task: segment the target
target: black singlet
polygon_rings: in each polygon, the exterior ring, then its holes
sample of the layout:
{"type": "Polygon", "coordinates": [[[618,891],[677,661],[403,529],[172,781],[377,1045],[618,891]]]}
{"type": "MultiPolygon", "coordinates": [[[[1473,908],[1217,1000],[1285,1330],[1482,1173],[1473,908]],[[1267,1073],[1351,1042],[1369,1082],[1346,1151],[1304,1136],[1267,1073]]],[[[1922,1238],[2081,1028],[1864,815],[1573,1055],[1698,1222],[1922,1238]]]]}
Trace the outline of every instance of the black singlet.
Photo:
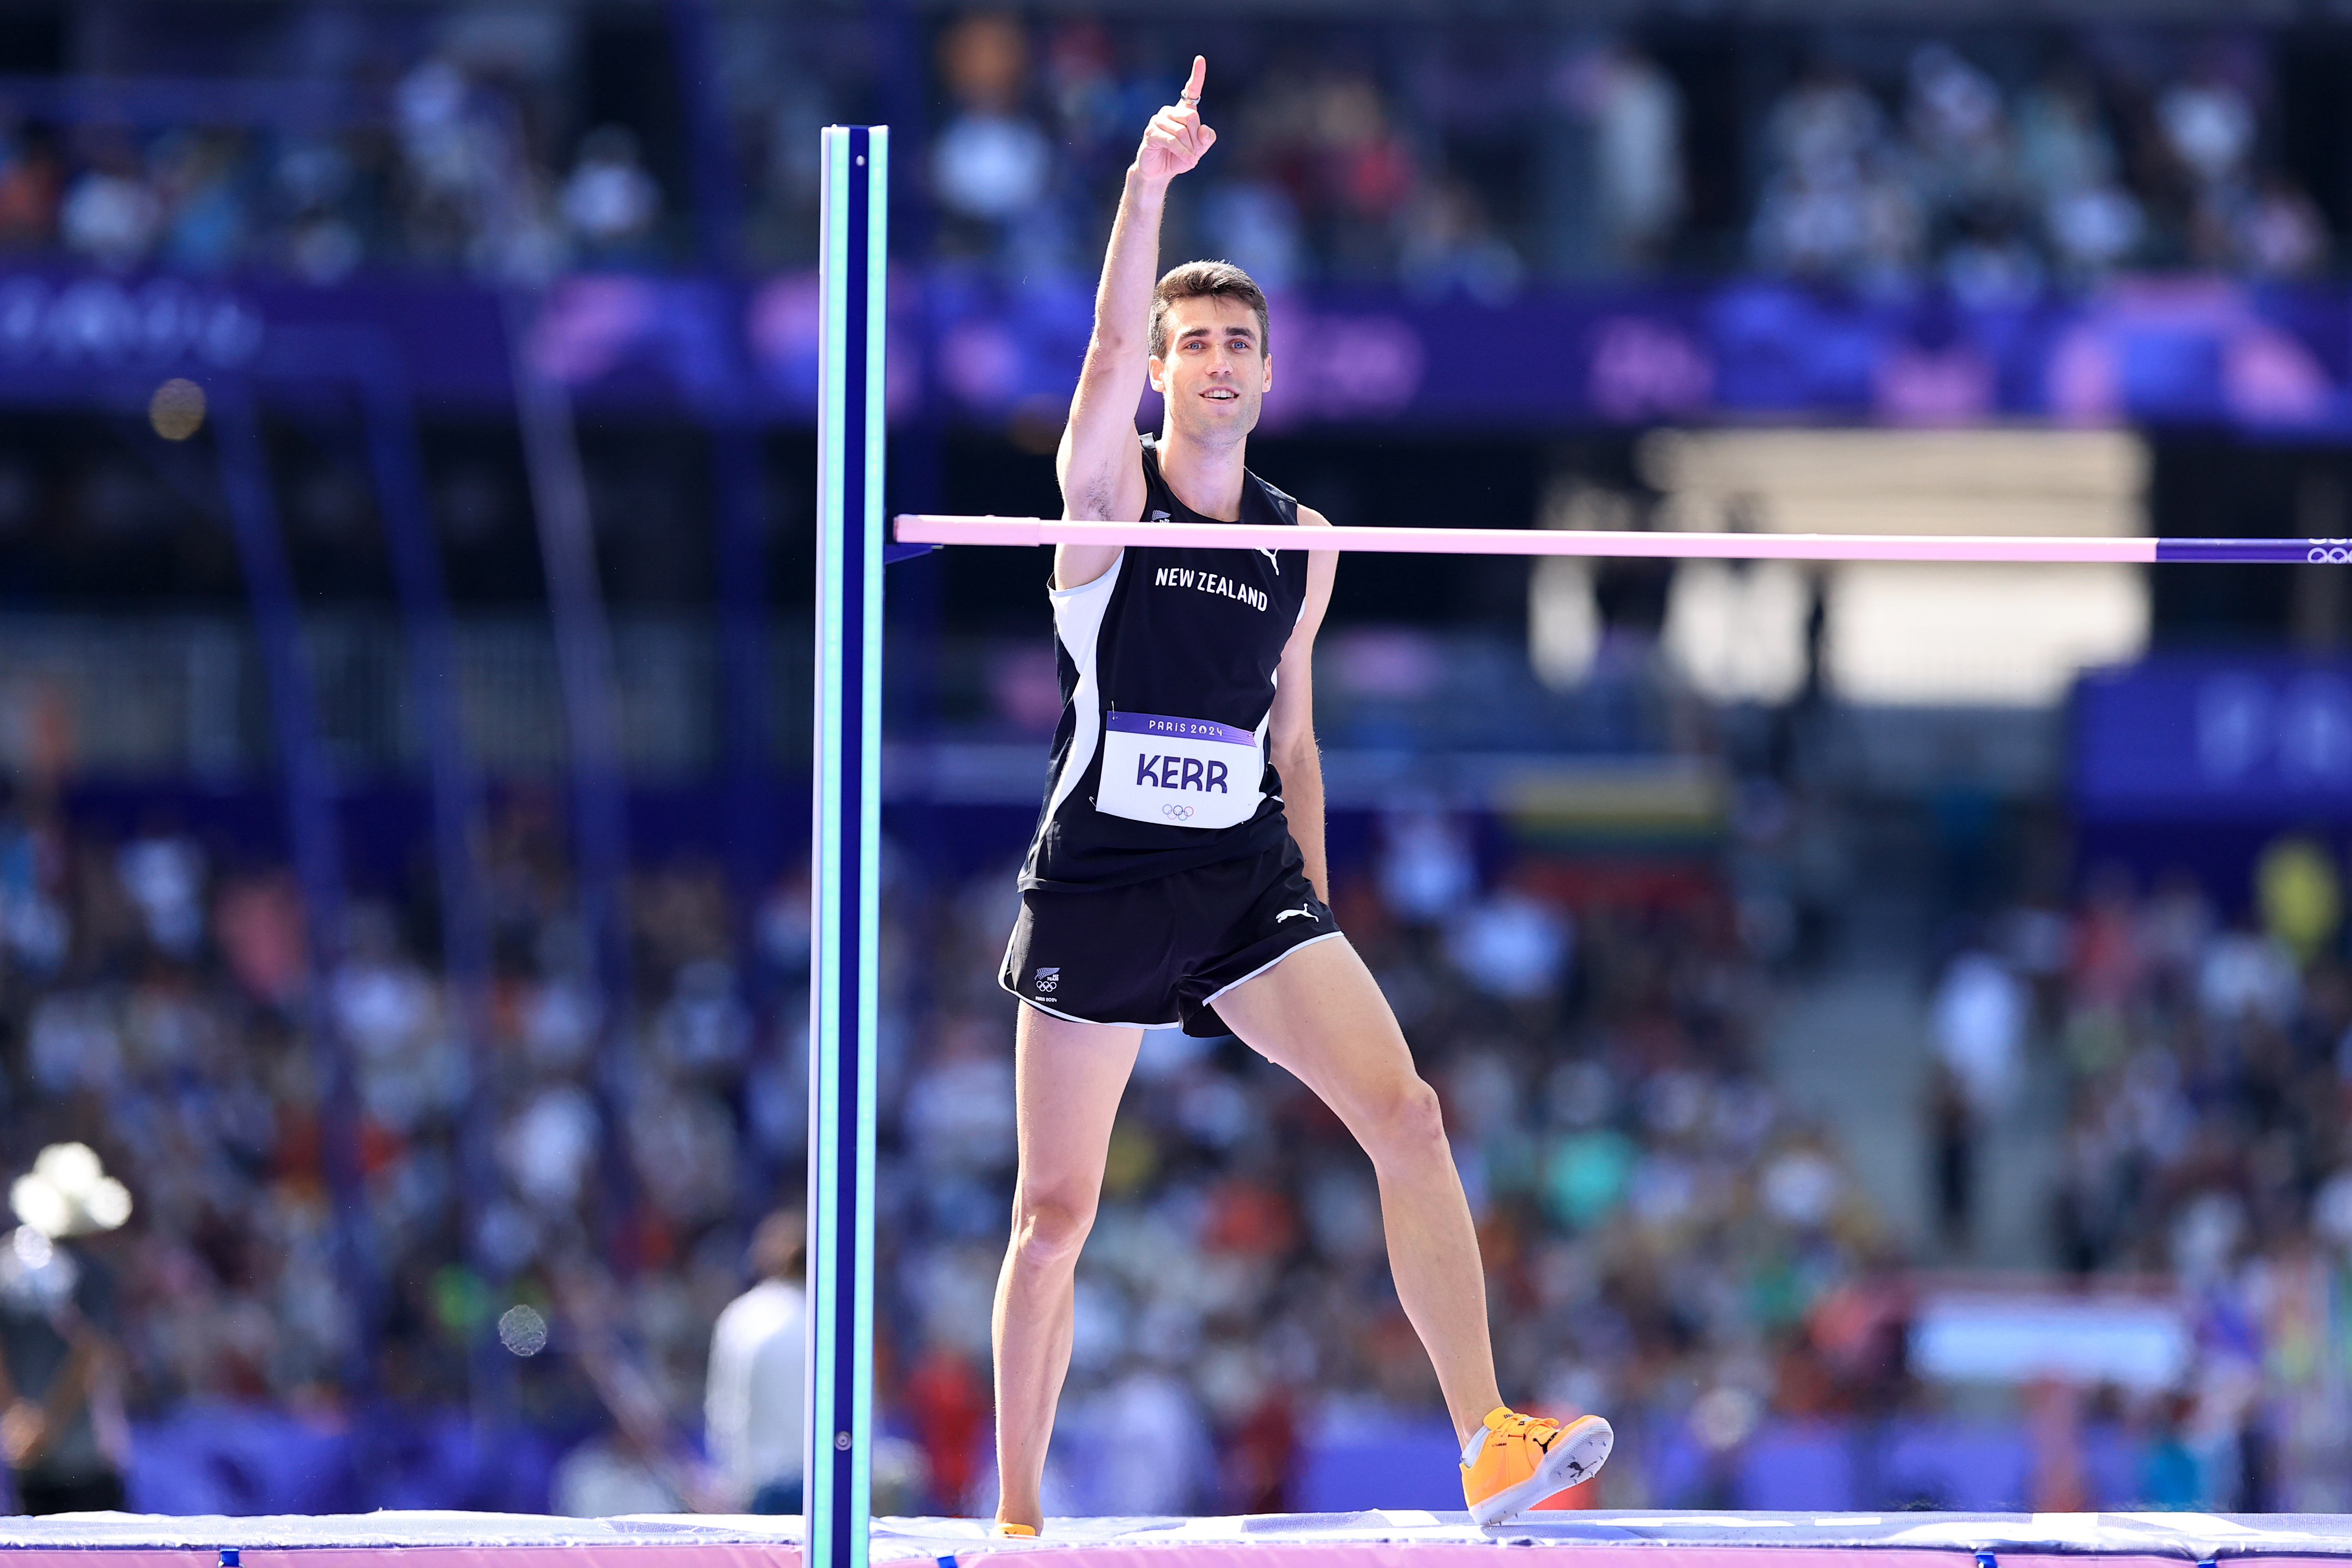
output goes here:
{"type": "MultiPolygon", "coordinates": [[[[1307,552],[1171,547],[1128,548],[1099,579],[1069,590],[1050,589],[1064,710],[1055,731],[1046,799],[1021,879],[1024,890],[1115,887],[1262,852],[1287,837],[1279,776],[1266,755],[1267,727],[1279,660],[1305,605],[1307,552]]],[[[1252,474],[1244,474],[1240,521],[1297,526],[1297,501],[1252,474]]],[[[1142,440],[1146,520],[1208,522],[1176,499],[1161,477],[1154,441],[1142,440]]]]}

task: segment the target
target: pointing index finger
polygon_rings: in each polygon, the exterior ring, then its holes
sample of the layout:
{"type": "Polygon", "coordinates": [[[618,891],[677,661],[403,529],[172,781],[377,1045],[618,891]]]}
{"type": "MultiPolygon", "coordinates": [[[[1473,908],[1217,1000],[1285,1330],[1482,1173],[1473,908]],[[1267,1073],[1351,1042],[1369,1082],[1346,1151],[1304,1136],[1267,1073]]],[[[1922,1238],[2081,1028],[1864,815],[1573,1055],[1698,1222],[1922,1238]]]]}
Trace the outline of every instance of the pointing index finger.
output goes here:
{"type": "Polygon", "coordinates": [[[1197,106],[1205,80],[1206,63],[1204,56],[1196,55],[1186,84],[1180,96],[1184,101],[1197,106]]]}

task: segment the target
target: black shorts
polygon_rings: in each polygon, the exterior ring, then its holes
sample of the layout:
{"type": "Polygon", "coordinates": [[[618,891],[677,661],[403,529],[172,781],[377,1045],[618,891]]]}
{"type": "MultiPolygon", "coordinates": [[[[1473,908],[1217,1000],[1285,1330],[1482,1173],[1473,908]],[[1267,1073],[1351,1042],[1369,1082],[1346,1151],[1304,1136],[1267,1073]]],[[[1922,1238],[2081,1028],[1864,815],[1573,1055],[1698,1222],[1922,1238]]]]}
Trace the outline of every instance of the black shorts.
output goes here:
{"type": "Polygon", "coordinates": [[[1021,1001],[1059,1018],[1123,1026],[1162,1027],[1181,1023],[1186,1033],[1209,1037],[1230,1032],[1213,1009],[1215,997],[1264,972],[1297,948],[1341,935],[1330,910],[1311,888],[1296,842],[1286,836],[1280,845],[1255,856],[1208,865],[1132,884],[1083,890],[1024,890],[999,982],[1021,1001]]]}

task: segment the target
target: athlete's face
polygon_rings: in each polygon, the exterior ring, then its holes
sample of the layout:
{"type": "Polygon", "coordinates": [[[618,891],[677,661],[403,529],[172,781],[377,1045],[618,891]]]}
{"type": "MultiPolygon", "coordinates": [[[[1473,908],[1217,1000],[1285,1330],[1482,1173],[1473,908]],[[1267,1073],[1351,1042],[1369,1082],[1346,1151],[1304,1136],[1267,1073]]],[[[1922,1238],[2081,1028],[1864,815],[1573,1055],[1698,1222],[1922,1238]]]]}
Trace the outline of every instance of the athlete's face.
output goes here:
{"type": "Polygon", "coordinates": [[[1171,427],[1198,438],[1231,440],[1247,434],[1257,422],[1264,396],[1271,384],[1271,363],[1260,334],[1256,314],[1247,304],[1223,297],[1209,296],[1175,300],[1168,314],[1167,353],[1149,361],[1151,387],[1162,395],[1171,427]]]}

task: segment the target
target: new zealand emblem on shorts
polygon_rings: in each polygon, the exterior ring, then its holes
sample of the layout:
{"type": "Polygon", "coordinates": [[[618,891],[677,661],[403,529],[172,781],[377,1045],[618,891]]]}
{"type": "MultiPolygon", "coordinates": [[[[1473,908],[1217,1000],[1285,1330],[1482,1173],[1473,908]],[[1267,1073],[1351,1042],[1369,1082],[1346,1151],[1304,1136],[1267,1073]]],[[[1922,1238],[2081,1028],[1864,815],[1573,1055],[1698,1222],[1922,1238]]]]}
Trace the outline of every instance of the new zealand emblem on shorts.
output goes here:
{"type": "Polygon", "coordinates": [[[1044,994],[1052,994],[1058,986],[1059,967],[1040,967],[1035,972],[1034,983],[1036,991],[1044,994]]]}

